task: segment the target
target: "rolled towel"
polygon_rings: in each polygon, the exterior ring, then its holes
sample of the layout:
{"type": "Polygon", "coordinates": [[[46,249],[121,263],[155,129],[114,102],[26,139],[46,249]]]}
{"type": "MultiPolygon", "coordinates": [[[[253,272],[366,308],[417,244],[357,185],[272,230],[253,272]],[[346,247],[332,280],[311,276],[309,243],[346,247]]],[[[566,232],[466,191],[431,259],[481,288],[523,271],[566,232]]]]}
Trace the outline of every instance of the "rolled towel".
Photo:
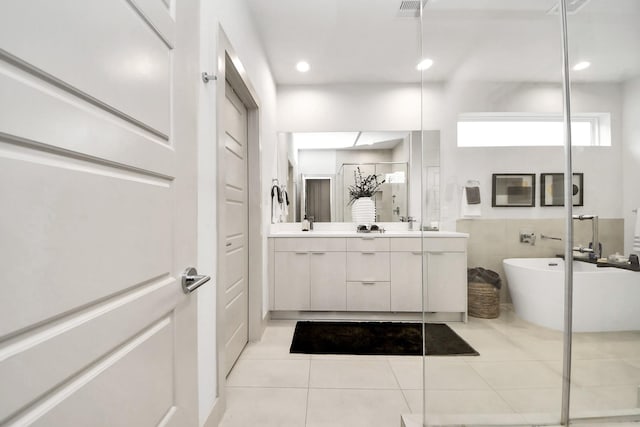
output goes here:
{"type": "Polygon", "coordinates": [[[471,187],[462,187],[462,195],[460,209],[460,213],[462,217],[481,217],[481,205],[479,202],[476,204],[471,204],[468,202],[467,189],[471,187]]]}
{"type": "Polygon", "coordinates": [[[479,187],[475,186],[472,187],[468,186],[466,188],[466,194],[467,204],[471,205],[476,204],[480,204],[481,202],[480,195],[480,191],[479,187]]]}

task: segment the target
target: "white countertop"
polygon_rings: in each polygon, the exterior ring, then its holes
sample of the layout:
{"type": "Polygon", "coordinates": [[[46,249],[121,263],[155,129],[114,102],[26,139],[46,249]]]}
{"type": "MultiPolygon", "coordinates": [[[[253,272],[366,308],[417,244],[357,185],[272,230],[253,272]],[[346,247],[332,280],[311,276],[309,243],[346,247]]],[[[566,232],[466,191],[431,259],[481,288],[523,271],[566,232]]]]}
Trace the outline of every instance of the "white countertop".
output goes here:
{"type": "Polygon", "coordinates": [[[337,230],[322,230],[300,231],[289,231],[279,231],[270,233],[268,237],[276,238],[279,237],[295,238],[314,237],[347,237],[368,238],[401,237],[426,237],[455,238],[468,238],[469,234],[465,233],[448,231],[403,231],[401,230],[387,231],[383,233],[376,232],[366,233],[359,233],[355,231],[337,230]]]}

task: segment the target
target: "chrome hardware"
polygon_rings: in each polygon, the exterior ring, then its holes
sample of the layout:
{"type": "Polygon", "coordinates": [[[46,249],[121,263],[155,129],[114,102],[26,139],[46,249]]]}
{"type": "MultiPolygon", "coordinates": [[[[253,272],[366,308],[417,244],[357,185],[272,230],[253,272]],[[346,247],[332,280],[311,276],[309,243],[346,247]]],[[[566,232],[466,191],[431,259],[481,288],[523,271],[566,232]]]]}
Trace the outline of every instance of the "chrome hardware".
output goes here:
{"type": "Polygon", "coordinates": [[[409,230],[413,230],[414,229],[414,225],[413,224],[417,221],[412,216],[408,216],[407,219],[408,224],[409,222],[409,230]]]}
{"type": "Polygon", "coordinates": [[[521,231],[519,237],[520,244],[521,243],[527,243],[531,245],[535,245],[536,236],[534,232],[531,232],[521,231]]]}
{"type": "Polygon", "coordinates": [[[583,248],[583,250],[573,248],[574,251],[578,250],[582,253],[587,252],[591,254],[590,257],[594,259],[599,259],[602,255],[601,244],[599,240],[599,231],[598,227],[599,217],[596,215],[587,215],[584,214],[580,215],[573,215],[572,218],[579,221],[590,220],[592,221],[592,239],[590,245],[591,251],[585,250],[588,248],[583,248]]]}
{"type": "Polygon", "coordinates": [[[208,83],[208,82],[213,80],[213,81],[217,80],[217,76],[210,74],[206,72],[202,72],[201,75],[202,80],[204,83],[208,83]]]}
{"type": "Polygon", "coordinates": [[[549,236],[542,234],[540,236],[541,239],[546,239],[553,240],[562,241],[562,238],[549,236]]]}
{"type": "Polygon", "coordinates": [[[181,281],[183,292],[187,294],[191,293],[204,284],[211,280],[210,276],[202,275],[198,275],[195,267],[189,267],[183,272],[181,281]]]}
{"type": "Polygon", "coordinates": [[[573,250],[581,253],[595,253],[593,249],[581,246],[577,246],[579,247],[574,247],[573,250]]]}

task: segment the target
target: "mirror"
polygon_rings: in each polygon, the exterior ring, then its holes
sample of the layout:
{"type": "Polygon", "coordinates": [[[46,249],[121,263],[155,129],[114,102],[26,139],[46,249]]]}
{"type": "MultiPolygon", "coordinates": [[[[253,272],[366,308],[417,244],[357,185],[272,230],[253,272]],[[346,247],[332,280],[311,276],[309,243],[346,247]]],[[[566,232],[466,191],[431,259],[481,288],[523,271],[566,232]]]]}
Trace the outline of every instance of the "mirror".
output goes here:
{"type": "MultiPolygon", "coordinates": [[[[287,179],[286,185],[289,189],[291,204],[286,222],[299,222],[306,215],[313,218],[315,222],[352,222],[350,188],[354,183],[355,175],[359,170],[363,177],[374,175],[383,183],[373,197],[376,208],[376,222],[396,222],[407,221],[408,217],[421,218],[421,188],[426,188],[424,196],[434,201],[439,199],[439,132],[426,130],[421,139],[420,131],[400,131],[307,132],[280,132],[277,160],[278,169],[287,179]],[[424,178],[420,168],[421,163],[429,166],[424,178]],[[420,185],[421,178],[425,180],[424,186],[420,185]],[[424,159],[420,159],[421,152],[424,159]]],[[[431,219],[437,221],[439,216],[438,204],[432,202],[429,207],[431,219]]]]}

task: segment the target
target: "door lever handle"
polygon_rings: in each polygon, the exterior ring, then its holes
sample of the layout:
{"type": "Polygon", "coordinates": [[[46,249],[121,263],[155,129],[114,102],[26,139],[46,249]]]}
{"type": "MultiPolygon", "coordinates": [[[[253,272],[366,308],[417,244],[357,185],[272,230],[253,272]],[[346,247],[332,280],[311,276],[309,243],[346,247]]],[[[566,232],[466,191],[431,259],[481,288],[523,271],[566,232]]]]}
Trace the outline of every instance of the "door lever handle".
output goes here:
{"type": "Polygon", "coordinates": [[[182,288],[184,293],[187,294],[194,292],[198,288],[209,281],[211,280],[210,276],[202,275],[198,275],[195,267],[189,267],[183,272],[181,280],[182,288]]]}

